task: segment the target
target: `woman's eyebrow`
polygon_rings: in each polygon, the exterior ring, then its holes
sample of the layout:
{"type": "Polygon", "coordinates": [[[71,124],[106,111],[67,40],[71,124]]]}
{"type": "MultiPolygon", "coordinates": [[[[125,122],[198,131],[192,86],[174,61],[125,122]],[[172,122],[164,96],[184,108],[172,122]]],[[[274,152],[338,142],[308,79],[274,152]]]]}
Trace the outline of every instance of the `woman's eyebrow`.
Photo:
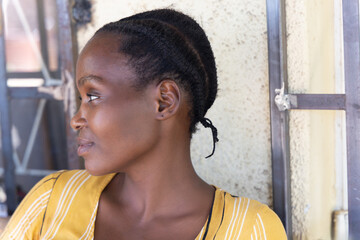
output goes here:
{"type": "Polygon", "coordinates": [[[82,77],[78,80],[78,85],[79,87],[84,85],[87,81],[92,82],[103,83],[103,79],[97,76],[93,75],[90,75],[82,77]]]}

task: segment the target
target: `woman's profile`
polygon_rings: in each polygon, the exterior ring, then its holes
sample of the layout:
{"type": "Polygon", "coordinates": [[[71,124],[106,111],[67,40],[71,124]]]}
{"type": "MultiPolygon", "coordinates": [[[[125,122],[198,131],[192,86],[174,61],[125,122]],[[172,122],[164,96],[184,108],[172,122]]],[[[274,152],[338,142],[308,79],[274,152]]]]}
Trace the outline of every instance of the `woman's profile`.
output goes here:
{"type": "Polygon", "coordinates": [[[86,170],[61,171],[50,175],[41,180],[26,197],[15,212],[3,234],[2,239],[161,239],[277,239],[287,239],[284,229],[277,215],[265,205],[245,197],[236,197],[203,181],[196,173],[191,163],[190,152],[191,137],[199,123],[212,131],[214,147],[217,140],[217,130],[205,115],[215,100],[217,91],[217,78],[215,61],[209,41],[202,28],[190,17],[174,10],[161,9],[140,13],[105,25],[96,32],[80,53],[76,69],[76,82],[81,98],[81,104],[71,123],[74,130],[78,131],[78,154],[84,158],[86,170]]]}

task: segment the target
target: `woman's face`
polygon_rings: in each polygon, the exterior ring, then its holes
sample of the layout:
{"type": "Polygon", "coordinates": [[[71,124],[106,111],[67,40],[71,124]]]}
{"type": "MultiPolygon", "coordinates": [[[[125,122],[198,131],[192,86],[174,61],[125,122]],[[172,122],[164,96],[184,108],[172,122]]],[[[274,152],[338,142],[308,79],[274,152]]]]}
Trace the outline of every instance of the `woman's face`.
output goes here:
{"type": "Polygon", "coordinates": [[[137,78],[136,74],[131,67],[127,65],[127,58],[122,54],[118,52],[120,36],[108,33],[101,33],[90,40],[81,53],[77,62],[76,83],[82,99],[79,110],[71,122],[72,127],[79,131],[78,140],[78,154],[84,158],[86,168],[92,175],[101,175],[109,173],[122,171],[142,158],[151,153],[158,141],[159,123],[155,118],[157,107],[155,95],[156,87],[151,84],[143,90],[135,90],[132,86],[137,78]]]}

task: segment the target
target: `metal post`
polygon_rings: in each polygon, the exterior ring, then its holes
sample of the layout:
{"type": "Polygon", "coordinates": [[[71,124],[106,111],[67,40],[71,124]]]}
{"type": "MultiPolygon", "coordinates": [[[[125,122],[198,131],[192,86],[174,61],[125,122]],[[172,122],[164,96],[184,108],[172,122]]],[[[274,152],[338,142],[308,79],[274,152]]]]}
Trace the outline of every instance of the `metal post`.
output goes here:
{"type": "MultiPolygon", "coordinates": [[[[38,25],[39,30],[40,44],[41,54],[43,59],[43,63],[45,64],[49,71],[50,72],[49,66],[49,62],[48,45],[46,28],[45,23],[45,17],[46,19],[45,13],[44,4],[43,0],[37,0],[36,3],[37,7],[38,25]]],[[[45,81],[49,80],[45,78],[45,81]]]]}
{"type": "Polygon", "coordinates": [[[274,210],[279,216],[287,231],[288,239],[292,239],[291,202],[290,173],[289,143],[288,116],[288,111],[279,112],[274,100],[276,95],[275,89],[279,89],[284,88],[284,92],[287,93],[287,76],[285,24],[285,9],[284,0],[267,0],[267,14],[268,36],[269,72],[269,79],[271,126],[272,175],[273,177],[273,200],[274,210]]]}
{"type": "Polygon", "coordinates": [[[13,151],[11,131],[11,126],[10,101],[6,75],[5,41],[4,32],[3,5],[2,0],[0,0],[0,108],[1,124],[2,148],[4,165],[5,173],[5,187],[7,198],[7,203],[8,211],[10,214],[15,211],[17,205],[16,192],[15,172],[15,168],[13,160],[13,151]]]}
{"type": "Polygon", "coordinates": [[[359,0],[343,0],[343,13],[344,45],[344,56],[345,78],[346,106],[346,118],[347,140],[348,181],[348,197],[349,219],[349,238],[354,240],[356,239],[360,239],[360,55],[359,46],[360,42],[359,19],[359,0]]]}
{"type": "Polygon", "coordinates": [[[62,78],[63,82],[64,92],[64,109],[67,139],[68,163],[68,167],[71,169],[79,168],[81,167],[79,159],[76,153],[76,133],[70,126],[70,120],[74,115],[76,111],[76,94],[74,78],[75,72],[75,61],[77,53],[75,33],[70,14],[71,12],[71,1],[67,0],[56,0],[57,7],[59,28],[59,46],[61,61],[60,60],[62,78]]]}

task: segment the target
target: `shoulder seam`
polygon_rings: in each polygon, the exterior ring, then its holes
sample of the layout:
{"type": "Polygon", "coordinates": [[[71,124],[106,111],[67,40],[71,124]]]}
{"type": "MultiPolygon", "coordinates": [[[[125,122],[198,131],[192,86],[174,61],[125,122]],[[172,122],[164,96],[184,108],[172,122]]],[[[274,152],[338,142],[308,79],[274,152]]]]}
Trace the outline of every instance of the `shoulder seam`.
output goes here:
{"type": "Polygon", "coordinates": [[[35,188],[31,190],[34,191],[35,191],[46,183],[51,180],[56,179],[64,172],[66,171],[61,171],[51,174],[52,175],[58,174],[57,175],[56,177],[52,177],[48,179],[47,179],[38,186],[35,188]]]}
{"type": "Polygon", "coordinates": [[[48,204],[50,200],[53,190],[58,179],[62,174],[63,173],[67,171],[61,171],[57,176],[49,179],[44,182],[46,182],[52,179],[54,179],[55,180],[51,189],[51,192],[48,200],[46,204],[46,206],[43,217],[39,234],[41,237],[44,222],[45,220],[48,204]]]}

